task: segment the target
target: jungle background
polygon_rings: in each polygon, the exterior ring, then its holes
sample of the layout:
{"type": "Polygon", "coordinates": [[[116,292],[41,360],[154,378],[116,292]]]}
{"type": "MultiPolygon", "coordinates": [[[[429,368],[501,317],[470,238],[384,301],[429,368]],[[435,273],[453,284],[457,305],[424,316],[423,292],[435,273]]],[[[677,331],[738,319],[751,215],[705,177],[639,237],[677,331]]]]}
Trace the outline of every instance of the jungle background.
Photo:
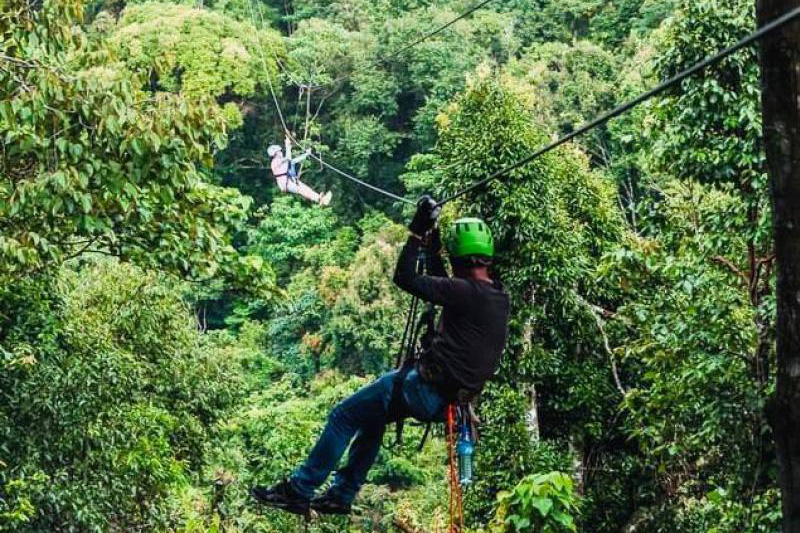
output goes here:
{"type": "MultiPolygon", "coordinates": [[[[420,428],[410,428],[403,448],[383,450],[351,517],[312,521],[256,508],[246,494],[250,485],[278,482],[305,456],[333,404],[392,366],[408,300],[390,282],[410,208],[357,186],[309,160],[301,178],[317,189],[333,191],[332,208],[320,208],[277,191],[265,149],[283,140],[283,129],[269,90],[273,86],[290,130],[330,162],[377,186],[414,199],[426,191],[443,198],[742,37],[756,26],[751,0],[497,0],[400,55],[393,52],[471,6],[462,0],[218,0],[170,3],[111,0],[0,1],[0,156],[0,532],[177,532],[397,531],[397,520],[419,533],[447,531],[446,457],[441,428],[419,453],[420,428]]],[[[467,530],[490,532],[766,533],[779,531],[780,508],[775,451],[763,407],[773,391],[775,316],[773,263],[756,51],[748,48],[623,117],[445,209],[442,224],[466,214],[488,220],[500,251],[495,271],[513,297],[512,335],[501,370],[482,396],[476,483],[465,491],[467,530]]]]}

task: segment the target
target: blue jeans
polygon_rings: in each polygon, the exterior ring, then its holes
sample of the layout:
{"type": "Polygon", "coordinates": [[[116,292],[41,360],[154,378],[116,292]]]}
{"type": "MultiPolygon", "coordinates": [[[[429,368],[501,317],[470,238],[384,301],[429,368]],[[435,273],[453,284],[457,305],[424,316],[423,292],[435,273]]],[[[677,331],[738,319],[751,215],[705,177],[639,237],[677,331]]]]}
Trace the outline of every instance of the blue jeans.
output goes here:
{"type": "MultiPolygon", "coordinates": [[[[346,466],[337,472],[330,492],[344,503],[351,503],[366,479],[367,474],[378,455],[387,423],[388,411],[396,371],[391,371],[357,392],[337,405],[330,413],[325,429],[306,460],[293,474],[290,481],[294,489],[310,499],[337,465],[347,446],[351,444],[346,466]]],[[[430,384],[423,382],[416,370],[411,370],[403,383],[403,395],[410,415],[423,422],[443,420],[447,403],[430,384]]]]}

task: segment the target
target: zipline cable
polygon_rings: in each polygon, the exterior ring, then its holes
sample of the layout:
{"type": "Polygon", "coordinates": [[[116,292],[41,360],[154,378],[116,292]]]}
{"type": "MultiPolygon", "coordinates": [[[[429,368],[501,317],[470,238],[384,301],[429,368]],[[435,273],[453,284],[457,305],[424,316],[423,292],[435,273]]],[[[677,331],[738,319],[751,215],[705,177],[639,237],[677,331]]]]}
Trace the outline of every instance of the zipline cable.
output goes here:
{"type": "Polygon", "coordinates": [[[366,182],[356,177],[351,175],[328,163],[321,158],[311,152],[308,156],[335,173],[373,191],[407,204],[414,205],[417,203],[410,199],[402,197],[398,195],[386,190],[366,182]]]}
{"type": "Polygon", "coordinates": [[[771,22],[729,47],[709,57],[676,75],[643,94],[604,114],[554,142],[536,151],[523,159],[504,168],[452,195],[439,202],[436,206],[441,206],[484,186],[495,180],[508,174],[513,171],[530,163],[536,159],[575,138],[623,114],[642,103],[658,95],[709,66],[718,62],[743,48],[761,39],[765,36],[785,26],[800,16],[800,6],[771,22]]]}

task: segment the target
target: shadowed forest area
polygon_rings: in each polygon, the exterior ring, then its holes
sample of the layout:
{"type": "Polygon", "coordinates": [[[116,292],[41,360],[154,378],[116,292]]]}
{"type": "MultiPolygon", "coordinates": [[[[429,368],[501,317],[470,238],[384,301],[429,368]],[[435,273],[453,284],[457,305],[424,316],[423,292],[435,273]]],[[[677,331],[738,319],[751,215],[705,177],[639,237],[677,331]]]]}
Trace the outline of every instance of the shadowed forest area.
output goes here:
{"type": "MultiPolygon", "coordinates": [[[[325,208],[278,189],[266,147],[284,144],[284,122],[294,140],[328,164],[404,198],[450,196],[744,37],[758,26],[753,0],[494,0],[421,42],[414,41],[473,6],[464,0],[213,0],[165,2],[112,0],[0,0],[0,433],[0,533],[166,532],[175,533],[369,532],[444,533],[448,530],[447,452],[441,426],[419,451],[423,428],[408,424],[403,446],[383,448],[350,517],[303,519],[256,506],[247,493],[251,485],[278,483],[306,455],[333,405],[394,366],[408,302],[391,277],[414,207],[362,187],[311,157],[302,163],[302,181],[334,198],[325,208]]],[[[493,270],[511,295],[510,337],[500,370],[480,398],[481,437],[476,450],[476,481],[464,490],[465,533],[778,533],[782,526],[780,470],[769,406],[776,393],[776,255],[762,114],[762,81],[758,46],[745,48],[618,118],[443,207],[442,225],[464,216],[480,216],[492,227],[498,255],[493,270]]]]}

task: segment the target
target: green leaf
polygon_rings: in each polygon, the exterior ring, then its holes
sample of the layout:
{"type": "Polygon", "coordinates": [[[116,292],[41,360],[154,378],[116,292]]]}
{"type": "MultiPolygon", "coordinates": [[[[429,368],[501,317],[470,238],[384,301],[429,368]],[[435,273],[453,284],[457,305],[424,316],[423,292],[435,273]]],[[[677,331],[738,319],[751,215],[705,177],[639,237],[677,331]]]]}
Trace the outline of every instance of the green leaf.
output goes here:
{"type": "Polygon", "coordinates": [[[92,198],[90,194],[84,194],[82,195],[81,196],[81,204],[83,212],[88,214],[91,210],[92,206],[92,198]]]}
{"type": "Polygon", "coordinates": [[[554,504],[550,498],[534,497],[530,501],[530,505],[537,509],[543,517],[547,517],[550,512],[553,508],[554,504]]]}

